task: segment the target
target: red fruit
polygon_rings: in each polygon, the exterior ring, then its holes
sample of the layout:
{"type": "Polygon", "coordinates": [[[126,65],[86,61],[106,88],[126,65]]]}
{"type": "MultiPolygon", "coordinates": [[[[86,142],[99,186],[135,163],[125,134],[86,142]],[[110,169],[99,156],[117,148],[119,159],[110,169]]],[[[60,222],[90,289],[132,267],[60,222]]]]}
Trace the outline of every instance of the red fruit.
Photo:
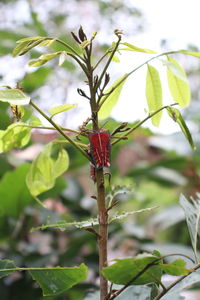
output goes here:
{"type": "Polygon", "coordinates": [[[99,131],[94,132],[89,135],[90,145],[90,152],[95,168],[100,169],[104,167],[110,167],[110,147],[111,149],[110,142],[110,135],[109,131],[102,129],[99,131]]]}

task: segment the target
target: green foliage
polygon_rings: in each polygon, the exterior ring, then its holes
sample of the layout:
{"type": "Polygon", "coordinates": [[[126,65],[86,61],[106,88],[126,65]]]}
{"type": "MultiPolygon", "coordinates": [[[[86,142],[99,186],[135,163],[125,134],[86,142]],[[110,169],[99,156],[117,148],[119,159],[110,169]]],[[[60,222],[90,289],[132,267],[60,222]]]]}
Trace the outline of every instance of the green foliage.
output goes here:
{"type": "Polygon", "coordinates": [[[99,119],[105,119],[110,116],[110,114],[113,108],[114,108],[118,101],[124,84],[127,77],[127,74],[125,74],[125,75],[118,79],[111,85],[109,89],[105,91],[105,95],[109,94],[107,95],[109,96],[104,96],[102,100],[102,104],[103,103],[99,111],[99,119]],[[103,102],[106,100],[106,101],[104,104],[103,102]]]}
{"type": "Polygon", "coordinates": [[[172,67],[168,67],[167,72],[168,83],[171,94],[174,99],[174,101],[180,105],[180,106],[185,107],[189,105],[191,96],[189,87],[184,69],[181,66],[177,61],[170,57],[168,59],[170,63],[171,63],[175,66],[176,70],[176,72],[174,72],[174,67],[172,71],[172,67]],[[177,75],[177,71],[178,69],[178,73],[177,75]]]}
{"type": "Polygon", "coordinates": [[[186,263],[185,261],[181,259],[177,259],[169,264],[160,264],[161,269],[166,273],[170,275],[178,276],[181,275],[186,275],[190,274],[193,270],[190,270],[186,268],[186,263]]]}
{"type": "Polygon", "coordinates": [[[128,47],[120,49],[121,50],[125,50],[139,52],[154,54],[158,53],[154,51],[149,49],[144,48],[140,48],[136,46],[126,42],[120,44],[128,47]]]}
{"type": "Polygon", "coordinates": [[[9,275],[10,274],[14,272],[12,271],[3,271],[1,270],[8,269],[15,269],[16,267],[16,266],[13,261],[9,260],[0,260],[0,278],[2,278],[9,275]]]}
{"type": "Polygon", "coordinates": [[[15,123],[8,126],[6,130],[0,130],[0,153],[9,151],[10,150],[14,148],[21,148],[25,146],[29,142],[30,138],[30,133],[31,129],[26,127],[23,123],[15,123]]]}
{"type": "Polygon", "coordinates": [[[75,104],[62,104],[64,105],[60,105],[52,108],[48,110],[51,114],[51,118],[58,114],[69,110],[78,106],[75,104]]]}
{"type": "Polygon", "coordinates": [[[10,103],[8,104],[15,105],[25,105],[29,104],[30,100],[30,97],[26,96],[20,89],[8,89],[4,90],[0,90],[0,101],[10,103]]]}
{"type": "Polygon", "coordinates": [[[167,107],[167,110],[169,115],[174,121],[178,123],[183,133],[190,144],[191,147],[194,151],[196,148],[193,141],[192,137],[188,128],[179,110],[172,107],[167,107]]]}
{"type": "Polygon", "coordinates": [[[30,170],[27,176],[26,182],[31,194],[34,196],[37,196],[42,193],[50,189],[54,186],[56,178],[58,177],[66,171],[69,165],[69,160],[67,152],[61,148],[57,150],[56,158],[54,158],[53,154],[55,155],[53,152],[57,146],[51,143],[45,146],[44,150],[42,151],[31,165],[30,170]]]}
{"type": "Polygon", "coordinates": [[[0,214],[3,216],[10,216],[14,218],[18,218],[23,211],[26,206],[31,204],[33,201],[32,197],[26,185],[26,176],[29,171],[30,167],[30,164],[26,163],[17,168],[16,170],[10,171],[4,174],[4,175],[0,181],[0,193],[1,203],[0,214]]]}
{"type": "MultiPolygon", "coordinates": [[[[162,106],[162,90],[161,83],[158,71],[152,66],[148,64],[148,68],[146,80],[146,95],[149,111],[152,112],[157,110],[161,108],[162,106]]],[[[161,120],[162,112],[159,112],[159,113],[152,117],[152,121],[153,125],[158,126],[159,126],[160,120],[161,120]]]]}

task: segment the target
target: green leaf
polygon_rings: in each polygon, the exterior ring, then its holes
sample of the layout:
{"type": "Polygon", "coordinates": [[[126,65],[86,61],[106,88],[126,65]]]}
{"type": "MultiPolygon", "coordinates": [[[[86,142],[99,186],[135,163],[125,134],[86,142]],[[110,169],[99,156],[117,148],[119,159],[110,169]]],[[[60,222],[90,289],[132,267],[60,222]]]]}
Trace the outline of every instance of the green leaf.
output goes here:
{"type": "Polygon", "coordinates": [[[200,52],[194,52],[186,50],[180,50],[176,52],[178,53],[182,53],[188,55],[189,55],[200,58],[200,52]]]}
{"type": "Polygon", "coordinates": [[[33,199],[29,192],[27,188],[25,179],[28,172],[30,168],[30,164],[27,163],[20,166],[14,170],[12,171],[6,172],[0,181],[0,197],[1,201],[0,214],[2,215],[9,216],[14,218],[18,218],[21,213],[23,212],[24,208],[30,204],[33,200],[33,199]]]}
{"type": "Polygon", "coordinates": [[[32,37],[28,38],[22,39],[16,42],[18,43],[17,47],[13,50],[13,57],[20,56],[26,53],[33,48],[37,46],[43,42],[50,39],[51,41],[52,39],[53,38],[43,37],[32,37]]]}
{"type": "MultiPolygon", "coordinates": [[[[162,106],[162,88],[160,79],[158,71],[153,67],[154,66],[149,65],[148,66],[146,81],[146,95],[148,106],[150,112],[153,112],[161,108],[162,106]]],[[[159,126],[162,114],[162,112],[160,112],[158,113],[152,117],[152,124],[155,126],[159,126]]]]}
{"type": "Polygon", "coordinates": [[[178,62],[173,59],[174,58],[169,57],[168,60],[176,66],[176,67],[185,79],[185,80],[180,79],[180,76],[177,76],[172,70],[168,68],[167,71],[168,84],[170,91],[171,94],[174,99],[174,101],[180,105],[180,106],[185,107],[189,105],[191,96],[190,90],[186,75],[184,70],[178,62]]]}
{"type": "Polygon", "coordinates": [[[23,147],[29,142],[30,138],[30,133],[31,129],[26,127],[23,123],[13,123],[15,124],[11,124],[6,130],[1,130],[0,133],[0,153],[9,151],[10,150],[14,148],[21,148],[23,147]]]}
{"type": "Polygon", "coordinates": [[[59,52],[50,53],[41,55],[38,59],[31,60],[29,63],[29,66],[35,67],[39,67],[39,66],[43,65],[49,61],[53,59],[61,54],[61,51],[57,51],[59,52]]]}
{"type": "Polygon", "coordinates": [[[39,230],[44,230],[50,228],[55,228],[60,230],[63,231],[69,228],[69,227],[73,227],[73,226],[80,229],[88,227],[91,227],[99,224],[98,218],[90,218],[92,219],[82,221],[66,222],[64,219],[63,221],[61,220],[58,221],[54,224],[44,224],[41,226],[34,228],[31,229],[31,233],[32,232],[39,230]]]}
{"type": "Polygon", "coordinates": [[[62,174],[68,169],[69,163],[69,158],[67,152],[61,148],[58,151],[56,159],[52,157],[54,149],[58,146],[51,143],[46,145],[44,149],[38,156],[35,161],[32,162],[30,170],[27,175],[26,182],[31,194],[34,196],[37,196],[43,192],[49,190],[54,186],[56,178],[62,174]]]}
{"type": "Polygon", "coordinates": [[[122,43],[119,44],[127,46],[126,48],[118,49],[120,50],[124,50],[133,51],[147,53],[154,54],[158,53],[154,51],[149,49],[144,48],[140,48],[136,46],[126,42],[122,43]]]}
{"type": "Polygon", "coordinates": [[[170,275],[178,276],[181,275],[187,275],[193,271],[191,269],[186,269],[186,263],[185,261],[181,259],[177,259],[169,264],[159,264],[162,270],[166,273],[170,275]]]}
{"type": "Polygon", "coordinates": [[[51,118],[57,114],[67,111],[75,107],[77,107],[77,105],[75,104],[62,104],[64,105],[60,105],[52,108],[48,110],[51,114],[52,115],[51,118]]]}
{"type": "Polygon", "coordinates": [[[121,213],[119,213],[109,218],[109,223],[112,223],[110,222],[121,220],[131,215],[133,215],[139,213],[150,211],[159,207],[155,206],[154,207],[148,208],[143,209],[135,211],[129,211],[121,213]]]}
{"type": "Polygon", "coordinates": [[[186,82],[187,84],[187,79],[185,75],[184,73],[183,75],[182,69],[183,71],[182,66],[180,69],[180,65],[173,59],[173,60],[168,57],[168,59],[166,60],[162,60],[163,64],[177,77],[181,80],[186,82]]]}
{"type": "Polygon", "coordinates": [[[59,66],[61,66],[64,62],[65,61],[67,56],[67,52],[65,51],[61,51],[59,59],[59,66]]]}
{"type": "Polygon", "coordinates": [[[167,109],[167,111],[169,115],[174,121],[178,123],[183,133],[190,144],[191,148],[194,150],[196,149],[196,145],[195,147],[192,137],[188,128],[179,110],[174,108],[170,106],[168,106],[167,109]]]}
{"type": "Polygon", "coordinates": [[[30,100],[30,97],[29,97],[23,93],[20,89],[7,89],[5,90],[0,90],[0,101],[5,102],[7,102],[12,105],[25,105],[29,104],[30,100]]]}
{"type": "Polygon", "coordinates": [[[8,269],[12,269],[16,268],[16,266],[13,261],[9,260],[0,260],[0,278],[2,278],[9,275],[10,274],[14,272],[15,271],[3,271],[5,268],[5,270],[8,269]]]}
{"type": "Polygon", "coordinates": [[[50,296],[62,293],[78,283],[83,281],[87,279],[88,274],[87,271],[87,267],[83,264],[82,264],[78,267],[64,267],[50,268],[38,270],[30,270],[29,272],[34,280],[36,280],[42,289],[43,293],[43,296],[50,296]]]}
{"type": "Polygon", "coordinates": [[[200,201],[199,196],[198,194],[196,199],[190,198],[190,202],[184,195],[181,195],[180,198],[180,204],[182,207],[185,213],[185,214],[187,225],[189,232],[192,245],[195,257],[197,263],[199,263],[199,258],[197,253],[197,249],[198,237],[200,237],[200,201]]]}
{"type": "Polygon", "coordinates": [[[105,94],[111,93],[107,96],[104,96],[102,100],[102,102],[104,102],[101,107],[98,114],[99,118],[100,119],[104,119],[110,116],[110,114],[112,110],[117,103],[119,99],[122,89],[128,75],[126,73],[125,75],[116,80],[106,92],[105,90],[105,94]]]}
{"type": "MultiPolygon", "coordinates": [[[[105,278],[113,283],[125,285],[146,267],[150,264],[154,262],[156,263],[159,262],[158,257],[150,255],[138,255],[137,257],[133,258],[120,259],[116,259],[116,263],[110,266],[103,269],[102,273],[105,278]]],[[[150,267],[142,274],[135,280],[134,280],[132,284],[135,285],[145,284],[154,282],[157,283],[159,282],[161,278],[162,272],[159,266],[155,265],[150,267]]]]}

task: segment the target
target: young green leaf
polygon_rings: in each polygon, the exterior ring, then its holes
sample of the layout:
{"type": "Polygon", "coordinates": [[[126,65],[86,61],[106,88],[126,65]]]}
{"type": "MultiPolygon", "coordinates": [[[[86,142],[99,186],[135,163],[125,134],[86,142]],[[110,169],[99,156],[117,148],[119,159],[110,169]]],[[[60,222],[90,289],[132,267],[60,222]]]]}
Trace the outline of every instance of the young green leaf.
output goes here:
{"type": "Polygon", "coordinates": [[[69,160],[67,152],[63,148],[59,149],[56,158],[52,158],[52,154],[55,149],[55,144],[49,143],[51,144],[46,145],[44,149],[33,162],[30,169],[29,173],[27,175],[26,182],[31,194],[34,196],[37,196],[43,192],[49,190],[54,186],[56,178],[65,172],[68,168],[69,164],[69,160]]]}
{"type": "Polygon", "coordinates": [[[180,204],[182,207],[185,213],[186,220],[189,232],[192,245],[195,256],[196,262],[199,263],[199,258],[197,252],[197,247],[198,237],[200,237],[200,202],[199,195],[196,195],[199,197],[196,199],[191,198],[190,201],[183,195],[181,195],[180,198],[180,204]]]}
{"type": "Polygon", "coordinates": [[[183,75],[182,68],[180,68],[180,65],[173,59],[172,61],[168,56],[168,59],[166,60],[162,60],[163,64],[177,77],[181,80],[186,82],[187,84],[187,79],[185,75],[184,73],[183,75]]]}
{"type": "Polygon", "coordinates": [[[29,63],[29,66],[35,67],[39,67],[39,66],[43,65],[49,61],[53,59],[61,54],[61,51],[57,51],[59,52],[50,53],[41,55],[38,59],[31,60],[29,63]]]}
{"type": "Polygon", "coordinates": [[[60,105],[52,108],[48,110],[51,114],[52,115],[51,118],[56,115],[63,112],[67,111],[75,107],[77,107],[77,105],[75,104],[62,104],[64,105],[60,105]]]}
{"type": "Polygon", "coordinates": [[[15,124],[11,124],[6,130],[1,130],[0,133],[0,153],[9,151],[10,150],[14,148],[19,148],[23,147],[29,142],[30,138],[30,133],[31,129],[24,126],[22,126],[26,124],[20,123],[13,123],[15,124]]]}
{"type": "Polygon", "coordinates": [[[42,289],[43,293],[43,296],[51,296],[62,293],[78,283],[83,281],[86,280],[88,275],[87,268],[84,264],[82,264],[78,267],[62,267],[50,268],[34,270],[29,270],[29,272],[34,280],[36,280],[42,289]]]}
{"type": "Polygon", "coordinates": [[[61,51],[59,58],[59,66],[61,66],[64,62],[65,61],[67,56],[67,52],[65,51],[61,51]]]}
{"type": "Polygon", "coordinates": [[[128,77],[126,73],[125,75],[116,80],[106,92],[105,90],[105,94],[106,96],[103,97],[102,102],[104,102],[101,107],[98,114],[99,118],[100,119],[104,119],[110,116],[110,114],[112,110],[117,103],[119,99],[122,89],[127,77],[128,77]],[[106,95],[107,93],[108,95],[106,95]]]}
{"type": "Polygon", "coordinates": [[[129,211],[117,214],[109,218],[109,223],[112,223],[110,222],[121,220],[131,215],[132,215],[144,212],[150,211],[157,208],[157,206],[153,206],[155,207],[147,208],[135,211],[129,211]]]}
{"type": "Polygon", "coordinates": [[[194,52],[186,50],[180,50],[176,52],[178,53],[182,53],[188,55],[189,55],[200,58],[200,52],[194,52]]]}
{"type": "MultiPolygon", "coordinates": [[[[160,79],[158,71],[153,67],[153,66],[149,65],[148,66],[146,81],[146,95],[148,107],[150,112],[156,111],[162,107],[162,88],[160,79]]],[[[158,113],[152,117],[152,124],[155,126],[159,126],[160,121],[162,116],[162,112],[160,112],[158,113]]]]}
{"type": "Polygon", "coordinates": [[[179,104],[180,106],[185,107],[189,105],[191,96],[190,90],[185,72],[183,68],[181,66],[177,61],[170,57],[168,59],[171,64],[172,62],[175,68],[176,65],[176,69],[178,69],[184,79],[185,80],[180,79],[180,76],[177,76],[177,73],[173,72],[171,68],[168,67],[167,70],[168,85],[172,96],[173,97],[175,102],[179,104]]]}
{"type": "Polygon", "coordinates": [[[20,89],[14,88],[16,89],[12,89],[0,90],[0,101],[5,102],[7,102],[12,105],[25,105],[29,104],[30,100],[30,97],[29,97],[23,93],[20,89]]]}
{"type": "Polygon", "coordinates": [[[14,269],[16,268],[16,266],[13,261],[9,260],[0,260],[0,278],[2,278],[9,275],[15,271],[11,270],[9,271],[5,271],[3,270],[14,269]]]}
{"type": "Polygon", "coordinates": [[[168,106],[167,109],[167,111],[169,115],[174,121],[178,123],[183,133],[190,144],[191,148],[194,150],[196,149],[196,145],[195,147],[192,137],[188,128],[179,110],[170,106],[168,106]]]}
{"type": "Polygon", "coordinates": [[[122,43],[120,43],[120,44],[128,47],[120,49],[118,50],[125,50],[139,52],[154,54],[158,53],[154,51],[149,49],[144,48],[140,48],[136,46],[126,42],[122,43]]]}
{"type": "MultiPolygon", "coordinates": [[[[116,259],[116,262],[110,266],[103,269],[102,273],[105,278],[113,283],[126,285],[124,284],[126,284],[132,279],[136,276],[146,267],[150,264],[157,261],[158,257],[150,255],[138,255],[137,257],[133,258],[120,259],[116,259]]],[[[151,266],[143,273],[136,279],[130,284],[136,285],[140,285],[155,282],[156,283],[160,282],[162,271],[160,267],[155,263],[155,265],[151,266]]],[[[157,263],[160,261],[158,259],[157,263]]]]}
{"type": "Polygon", "coordinates": [[[178,259],[168,264],[159,264],[159,265],[164,272],[170,275],[178,276],[181,275],[187,275],[193,271],[191,269],[186,269],[186,263],[185,261],[181,259],[178,259]]]}
{"type": "Polygon", "coordinates": [[[25,40],[23,39],[18,41],[17,43],[18,43],[17,47],[13,50],[13,57],[20,56],[26,53],[33,48],[37,46],[43,42],[50,39],[51,41],[52,39],[53,38],[43,37],[35,37],[35,39],[26,38],[25,40]]]}

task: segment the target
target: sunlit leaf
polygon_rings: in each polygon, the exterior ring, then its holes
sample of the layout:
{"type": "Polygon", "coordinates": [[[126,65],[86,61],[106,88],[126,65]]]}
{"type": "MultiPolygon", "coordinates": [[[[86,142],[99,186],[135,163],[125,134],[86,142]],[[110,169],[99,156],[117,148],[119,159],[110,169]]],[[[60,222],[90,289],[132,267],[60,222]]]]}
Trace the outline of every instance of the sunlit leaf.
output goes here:
{"type": "Polygon", "coordinates": [[[58,151],[56,159],[55,157],[54,159],[53,152],[57,145],[51,144],[47,144],[44,149],[32,163],[29,173],[27,175],[26,182],[31,194],[34,196],[37,196],[43,192],[49,190],[54,186],[56,178],[62,174],[66,171],[69,165],[69,158],[67,153],[64,149],[60,148],[58,151]]]}
{"type": "Polygon", "coordinates": [[[164,60],[162,61],[165,66],[177,77],[181,80],[187,82],[187,78],[186,78],[185,74],[183,74],[182,70],[182,66],[180,69],[180,65],[173,59],[173,60],[169,58],[166,60],[164,60]]]}
{"type": "Polygon", "coordinates": [[[26,42],[30,42],[42,40],[46,39],[48,37],[37,36],[33,36],[35,37],[27,37],[19,40],[15,43],[21,44],[20,43],[26,42]]]}
{"type": "Polygon", "coordinates": [[[190,198],[190,201],[183,195],[180,196],[180,204],[185,212],[186,220],[190,236],[192,245],[194,252],[196,261],[199,262],[199,258],[197,252],[197,247],[198,237],[200,237],[200,201],[199,194],[197,194],[197,198],[196,199],[190,198]]]}
{"type": "Polygon", "coordinates": [[[115,81],[108,90],[105,91],[105,94],[109,94],[110,92],[110,95],[106,96],[103,97],[102,101],[104,102],[101,107],[99,111],[99,119],[104,119],[110,116],[110,114],[112,110],[117,103],[119,99],[122,89],[128,75],[126,73],[125,75],[115,81]]]}
{"type": "Polygon", "coordinates": [[[61,66],[64,62],[65,61],[67,56],[67,52],[65,51],[61,51],[59,58],[59,66],[61,66]]]}
{"type": "Polygon", "coordinates": [[[57,51],[59,52],[50,53],[41,55],[38,59],[31,60],[29,63],[29,66],[35,67],[39,67],[39,66],[43,65],[49,61],[60,55],[61,51],[57,51]]]}
{"type": "Polygon", "coordinates": [[[48,40],[50,38],[44,37],[36,37],[36,39],[27,40],[29,39],[27,37],[26,40],[20,40],[16,43],[18,43],[17,47],[13,50],[13,56],[20,56],[28,52],[28,51],[42,43],[44,40],[48,40]]]}
{"type": "Polygon", "coordinates": [[[170,275],[178,276],[181,275],[188,275],[193,270],[186,268],[186,263],[185,261],[181,259],[178,259],[168,264],[159,264],[162,270],[166,273],[170,275]]]}
{"type": "Polygon", "coordinates": [[[7,102],[12,105],[25,105],[29,104],[30,100],[30,97],[29,97],[23,93],[20,89],[7,89],[5,90],[0,90],[0,101],[5,102],[7,102]]]}
{"type": "MultiPolygon", "coordinates": [[[[112,282],[112,283],[121,284],[125,285],[147,266],[152,263],[156,262],[158,258],[158,257],[150,255],[139,255],[136,257],[132,258],[120,259],[116,259],[116,262],[110,266],[103,269],[102,273],[106,279],[112,282]]],[[[161,268],[157,265],[152,265],[154,266],[150,266],[147,270],[131,283],[131,284],[136,285],[145,284],[154,282],[158,283],[160,280],[162,273],[161,268]]]]}
{"type": "Polygon", "coordinates": [[[185,107],[189,105],[191,96],[189,85],[187,80],[186,75],[184,70],[178,62],[173,59],[174,58],[169,57],[168,59],[178,70],[179,68],[179,73],[181,72],[183,78],[184,76],[185,80],[180,79],[180,76],[177,76],[169,67],[167,70],[168,85],[172,96],[173,97],[175,102],[179,104],[180,106],[185,107]]]}
{"type": "Polygon", "coordinates": [[[11,124],[6,130],[1,130],[0,133],[0,153],[9,151],[10,150],[14,148],[19,148],[23,147],[29,142],[30,138],[30,133],[31,129],[26,127],[23,123],[13,123],[15,124],[11,124]]]}
{"type": "Polygon", "coordinates": [[[188,128],[179,110],[170,106],[168,106],[167,109],[167,111],[169,115],[174,121],[178,123],[183,133],[190,144],[191,148],[194,150],[196,149],[196,145],[195,147],[192,137],[188,128]]]}
{"type": "Polygon", "coordinates": [[[83,264],[82,264],[78,267],[62,267],[42,269],[43,268],[36,270],[30,270],[29,272],[34,280],[36,280],[39,284],[42,289],[43,293],[43,296],[49,296],[58,294],[62,293],[78,283],[83,281],[87,279],[88,274],[87,273],[87,267],[83,264]]]}
{"type": "Polygon", "coordinates": [[[196,52],[185,50],[180,50],[176,52],[178,53],[182,53],[188,55],[189,55],[200,58],[200,52],[196,52]]]}
{"type": "MultiPolygon", "coordinates": [[[[150,112],[153,112],[161,108],[162,106],[162,88],[160,79],[158,71],[153,67],[154,66],[149,65],[148,66],[146,81],[146,95],[148,107],[150,112]]],[[[162,115],[162,112],[160,112],[158,113],[152,117],[152,124],[156,126],[159,126],[162,115]]]]}
{"type": "Polygon", "coordinates": [[[69,110],[75,107],[77,107],[77,105],[75,104],[62,104],[64,105],[60,105],[52,108],[48,110],[51,114],[52,116],[50,117],[52,117],[58,114],[69,110]]]}
{"type": "Polygon", "coordinates": [[[128,47],[120,49],[121,50],[125,50],[139,52],[140,52],[153,54],[158,53],[154,51],[149,49],[144,48],[140,48],[136,46],[126,42],[122,43],[119,44],[123,45],[128,47]]]}

